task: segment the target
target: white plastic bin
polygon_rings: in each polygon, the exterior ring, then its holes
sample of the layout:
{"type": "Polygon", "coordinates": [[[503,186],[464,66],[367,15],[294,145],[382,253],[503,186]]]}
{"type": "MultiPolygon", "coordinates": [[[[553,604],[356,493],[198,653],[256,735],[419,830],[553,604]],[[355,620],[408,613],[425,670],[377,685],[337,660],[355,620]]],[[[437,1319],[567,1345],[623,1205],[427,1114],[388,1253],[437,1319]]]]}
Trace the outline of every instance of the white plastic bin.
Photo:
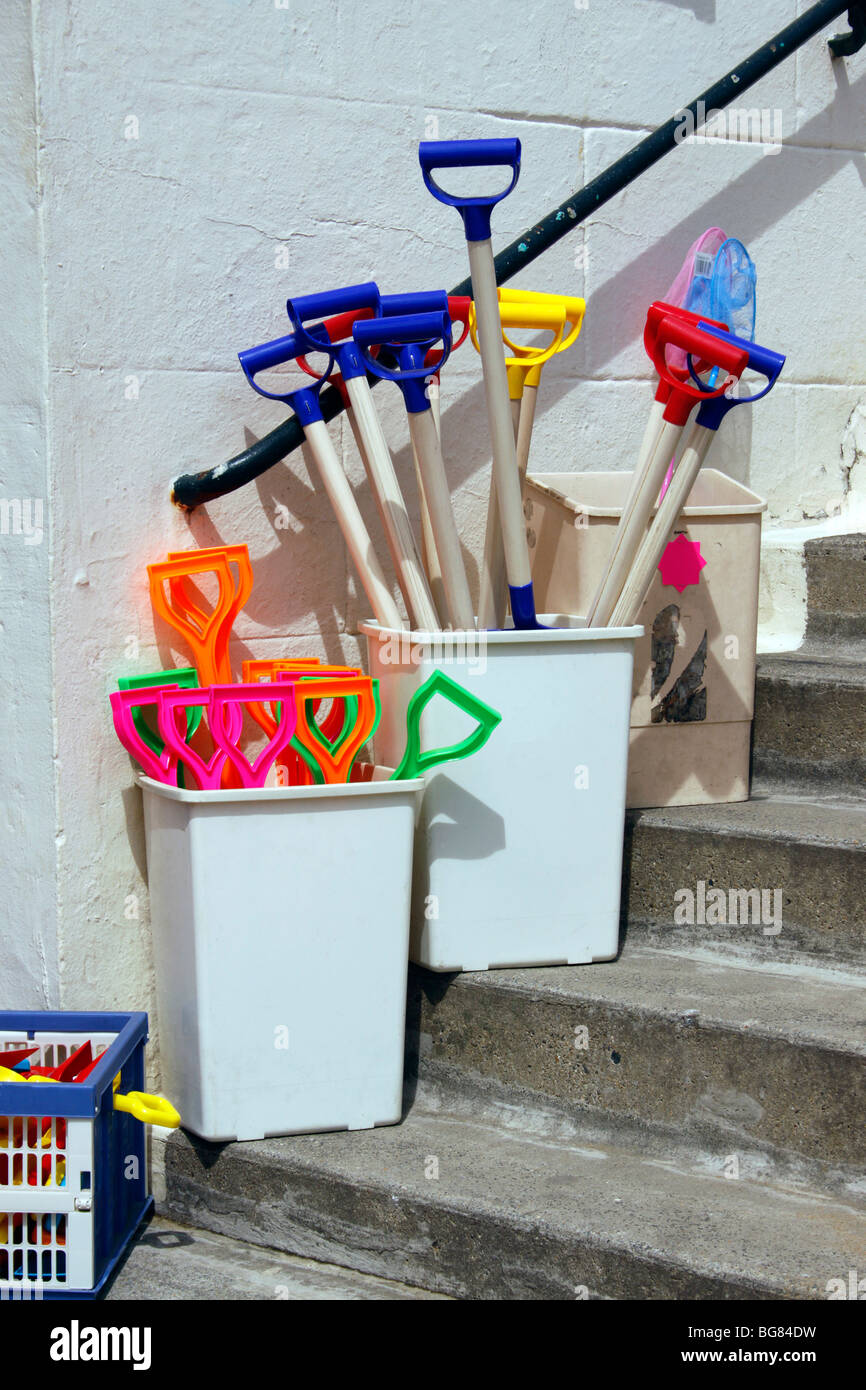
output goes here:
{"type": "Polygon", "coordinates": [[[345,785],[206,792],[178,789],[142,777],[157,991],[159,1036],[165,1089],[180,1109],[185,1127],[208,1140],[252,1139],[281,1134],[370,1127],[399,1121],[401,1113],[413,829],[422,780],[388,781],[387,769],[376,769],[376,780],[345,785]]]}
{"type": "MultiPolygon", "coordinates": [[[[765,502],[746,487],[714,469],[704,467],[697,478],[675,529],[699,545],[706,563],[697,582],[680,592],[655,575],[638,617],[646,632],[635,653],[627,806],[631,807],[667,806],[748,800],[751,727],[754,706],[761,523],[765,502]]],[[[542,473],[527,476],[524,502],[535,592],[538,604],[584,614],[592,598],[607,560],[631,480],[631,473],[542,473]]]]}
{"type": "MultiPolygon", "coordinates": [[[[427,774],[417,834],[410,959],[435,971],[481,970],[496,967],[588,962],[613,958],[617,950],[629,719],[634,646],[642,627],[588,632],[572,618],[542,615],[541,621],[559,624],[550,631],[416,634],[411,637],[365,622],[371,674],[380,681],[382,721],[375,737],[377,761],[398,759],[405,744],[405,711],[412,692],[438,666],[502,714],[502,721],[480,752],[427,774]]],[[[443,701],[434,699],[421,717],[423,748],[458,742],[469,729],[467,717],[443,701]]]]}

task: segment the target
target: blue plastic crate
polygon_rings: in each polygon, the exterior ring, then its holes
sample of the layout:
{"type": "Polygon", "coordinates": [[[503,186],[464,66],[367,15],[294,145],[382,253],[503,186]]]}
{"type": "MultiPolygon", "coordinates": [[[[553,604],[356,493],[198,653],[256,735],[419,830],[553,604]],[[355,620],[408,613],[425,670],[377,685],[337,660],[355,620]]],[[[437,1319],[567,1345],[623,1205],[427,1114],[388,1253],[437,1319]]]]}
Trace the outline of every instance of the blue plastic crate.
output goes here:
{"type": "Polygon", "coordinates": [[[144,1126],[131,1115],[113,1108],[113,1080],[120,1072],[122,1092],[144,1089],[144,1050],[149,1031],[146,1013],[0,1012],[0,1066],[5,1052],[31,1044],[40,1049],[30,1060],[35,1065],[58,1065],[89,1038],[101,1060],[84,1082],[47,1084],[0,1082],[0,1299],[92,1299],[100,1294],[140,1223],[152,1211],[153,1200],[148,1191],[144,1126]]]}

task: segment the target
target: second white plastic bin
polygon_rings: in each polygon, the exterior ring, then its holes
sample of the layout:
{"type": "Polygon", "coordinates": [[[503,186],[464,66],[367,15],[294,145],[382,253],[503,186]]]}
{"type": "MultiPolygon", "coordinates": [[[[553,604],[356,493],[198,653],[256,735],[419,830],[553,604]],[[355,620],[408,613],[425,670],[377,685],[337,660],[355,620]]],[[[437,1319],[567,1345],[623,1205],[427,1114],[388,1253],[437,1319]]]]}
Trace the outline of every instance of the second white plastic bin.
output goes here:
{"type": "MultiPolygon", "coordinates": [[[[699,473],[676,527],[699,547],[706,566],[683,591],[663,584],[660,572],[655,575],[638,617],[646,635],[636,646],[627,801],[629,807],[669,806],[747,800],[749,795],[750,745],[754,700],[762,512],[767,504],[747,487],[706,466],[699,473]]],[[[528,474],[524,499],[534,587],[539,604],[585,613],[603,572],[632,476],[621,473],[528,474]]]]}
{"type": "MultiPolygon", "coordinates": [[[[498,967],[588,962],[613,958],[617,950],[633,652],[642,627],[586,631],[575,618],[541,617],[557,626],[549,631],[402,634],[365,622],[371,675],[380,681],[382,720],[375,737],[377,760],[392,763],[404,752],[406,706],[413,691],[438,666],[502,714],[502,720],[480,752],[427,774],[416,841],[410,958],[435,971],[471,971],[498,967]]],[[[456,743],[468,732],[469,720],[445,701],[432,701],[421,718],[423,748],[456,743]]]]}
{"type": "Polygon", "coordinates": [[[207,1140],[252,1139],[287,1133],[366,1128],[399,1121],[401,1113],[413,828],[422,781],[373,780],[346,785],[206,792],[177,789],[142,777],[157,991],[159,1035],[164,1085],[182,1113],[184,1126],[207,1140]]]}

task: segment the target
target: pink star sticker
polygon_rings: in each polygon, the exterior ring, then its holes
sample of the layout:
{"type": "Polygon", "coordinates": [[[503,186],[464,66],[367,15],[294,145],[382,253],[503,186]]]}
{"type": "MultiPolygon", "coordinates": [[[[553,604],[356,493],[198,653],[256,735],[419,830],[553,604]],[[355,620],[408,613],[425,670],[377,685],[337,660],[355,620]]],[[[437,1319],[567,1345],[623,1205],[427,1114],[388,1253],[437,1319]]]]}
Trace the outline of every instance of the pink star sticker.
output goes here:
{"type": "Polygon", "coordinates": [[[707,562],[700,552],[700,543],[689,541],[685,535],[681,533],[668,544],[658,567],[661,573],[663,586],[674,586],[681,593],[689,586],[698,584],[701,570],[707,562]]]}

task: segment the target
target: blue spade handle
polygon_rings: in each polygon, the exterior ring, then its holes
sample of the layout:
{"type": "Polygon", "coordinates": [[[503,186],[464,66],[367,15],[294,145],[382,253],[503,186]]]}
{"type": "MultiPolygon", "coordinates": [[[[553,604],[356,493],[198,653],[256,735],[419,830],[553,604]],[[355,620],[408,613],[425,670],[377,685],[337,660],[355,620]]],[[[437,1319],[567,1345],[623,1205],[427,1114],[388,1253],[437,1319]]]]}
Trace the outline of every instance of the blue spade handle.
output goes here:
{"type": "Polygon", "coordinates": [[[302,425],[323,419],[319,399],[319,395],[334,366],[335,354],[302,328],[293,333],[238,353],[241,366],[250,385],[259,394],[269,399],[287,402],[296,413],[302,425]],[[284,393],[268,391],[257,384],[255,377],[260,372],[297,358],[311,352],[326,352],[328,357],[327,367],[319,378],[311,380],[310,384],[284,393]]]}
{"type": "Polygon", "coordinates": [[[491,237],[490,219],[492,208],[512,191],[519,177],[521,153],[520,140],[515,138],[422,142],[419,146],[419,159],[425,184],[430,192],[442,203],[455,207],[461,214],[467,241],[485,241],[491,237]],[[435,180],[432,173],[434,169],[492,166],[509,166],[512,171],[511,181],[505,189],[497,194],[471,197],[463,197],[447,193],[435,180]]]}
{"type": "MultiPolygon", "coordinates": [[[[785,356],[701,320],[698,326],[700,330],[729,342],[748,353],[748,367],[767,379],[767,385],[753,395],[732,397],[718,396],[707,399],[702,403],[696,417],[696,424],[716,431],[727,413],[737,406],[758,401],[770,391],[778,378],[786,360],[785,356]]],[[[688,359],[691,376],[702,385],[695,372],[690,354],[688,359]]]]}
{"type": "Polygon", "coordinates": [[[366,310],[377,316],[381,311],[379,290],[375,282],[370,281],[325,292],[291,298],[287,302],[287,312],[294,329],[306,332],[317,341],[320,350],[333,353],[337,368],[344,380],[365,375],[365,367],[351,335],[351,328],[347,326],[347,335],[343,341],[332,342],[321,320],[366,310]],[[304,329],[305,322],[316,321],[311,329],[304,329]]]}
{"type": "Polygon", "coordinates": [[[355,341],[367,367],[375,375],[397,383],[403,393],[407,411],[413,415],[431,409],[425,386],[429,378],[444,365],[451,351],[451,320],[446,308],[444,312],[417,313],[357,321],[353,327],[355,341]],[[396,358],[396,365],[390,365],[379,357],[373,357],[367,349],[384,345],[390,347],[396,358]],[[443,345],[441,357],[434,367],[426,365],[427,352],[440,339],[443,345]]]}

